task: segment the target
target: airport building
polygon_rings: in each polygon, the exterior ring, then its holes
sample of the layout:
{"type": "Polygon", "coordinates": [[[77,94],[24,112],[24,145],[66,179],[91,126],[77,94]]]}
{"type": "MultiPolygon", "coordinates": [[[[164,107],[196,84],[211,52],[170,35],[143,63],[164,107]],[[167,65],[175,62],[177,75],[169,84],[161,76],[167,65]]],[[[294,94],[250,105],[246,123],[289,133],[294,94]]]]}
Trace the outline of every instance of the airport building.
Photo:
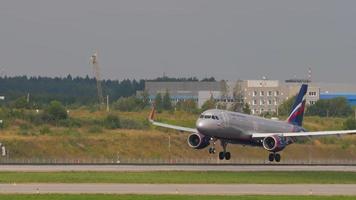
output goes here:
{"type": "MultiPolygon", "coordinates": [[[[284,81],[261,79],[263,80],[249,80],[229,81],[207,82],[194,81],[178,82],[169,82],[147,81],[145,84],[145,90],[148,92],[150,101],[153,101],[158,93],[164,94],[167,90],[170,95],[173,105],[179,101],[183,101],[190,99],[194,100],[197,104],[199,108],[208,100],[212,98],[217,102],[223,104],[228,108],[236,102],[243,102],[249,104],[252,114],[259,115],[266,112],[274,113],[278,113],[278,107],[281,103],[297,94],[300,88],[301,82],[300,80],[288,81],[282,82],[284,81]]],[[[306,96],[307,104],[314,104],[319,99],[320,89],[318,86],[310,85],[308,92],[306,96]]]]}
{"type": "Polygon", "coordinates": [[[206,101],[212,97],[217,101],[220,101],[221,97],[223,96],[221,91],[222,91],[225,84],[224,81],[212,82],[189,81],[175,82],[165,82],[149,81],[145,81],[145,91],[148,91],[150,101],[153,101],[158,93],[164,94],[167,90],[169,92],[173,105],[179,101],[184,101],[188,99],[193,99],[197,104],[200,108],[204,103],[206,101]]]}

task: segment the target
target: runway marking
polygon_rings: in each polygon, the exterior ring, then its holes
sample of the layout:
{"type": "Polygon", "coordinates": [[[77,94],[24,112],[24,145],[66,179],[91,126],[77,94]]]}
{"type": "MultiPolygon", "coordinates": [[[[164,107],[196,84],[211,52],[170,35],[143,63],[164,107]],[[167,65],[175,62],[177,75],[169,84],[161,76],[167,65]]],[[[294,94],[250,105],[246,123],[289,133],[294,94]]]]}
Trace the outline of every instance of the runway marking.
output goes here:
{"type": "Polygon", "coordinates": [[[337,166],[311,165],[312,166],[306,165],[0,165],[0,171],[7,172],[5,171],[22,172],[49,172],[72,171],[100,171],[107,172],[111,171],[116,172],[124,172],[157,171],[233,171],[237,172],[250,171],[335,171],[356,172],[356,166],[349,165],[345,166],[335,165],[337,166]]]}
{"type": "Polygon", "coordinates": [[[5,194],[13,194],[17,193],[26,194],[47,194],[51,193],[72,194],[142,194],[173,194],[196,195],[276,195],[349,195],[356,196],[356,184],[295,184],[291,185],[285,184],[19,184],[15,185],[9,184],[0,184],[0,193],[5,194]]]}

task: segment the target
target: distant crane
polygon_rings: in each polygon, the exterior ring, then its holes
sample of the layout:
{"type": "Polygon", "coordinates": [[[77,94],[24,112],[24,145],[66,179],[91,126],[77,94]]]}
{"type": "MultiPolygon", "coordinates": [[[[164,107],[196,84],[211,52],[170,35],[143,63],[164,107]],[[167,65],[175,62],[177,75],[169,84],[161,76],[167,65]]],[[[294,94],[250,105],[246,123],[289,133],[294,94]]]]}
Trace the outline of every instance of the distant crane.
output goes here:
{"type": "Polygon", "coordinates": [[[90,64],[91,64],[93,68],[96,81],[97,89],[98,100],[100,105],[100,106],[104,105],[104,100],[102,88],[101,83],[101,77],[99,65],[98,60],[98,51],[95,51],[93,55],[90,58],[90,64]]]}

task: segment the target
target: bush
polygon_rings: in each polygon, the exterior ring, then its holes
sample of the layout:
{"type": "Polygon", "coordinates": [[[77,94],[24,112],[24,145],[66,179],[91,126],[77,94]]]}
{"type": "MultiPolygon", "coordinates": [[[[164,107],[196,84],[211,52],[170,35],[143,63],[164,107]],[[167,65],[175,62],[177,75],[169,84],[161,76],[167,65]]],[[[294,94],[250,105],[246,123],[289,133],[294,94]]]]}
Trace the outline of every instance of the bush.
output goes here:
{"type": "Polygon", "coordinates": [[[89,134],[90,133],[102,133],[103,131],[101,127],[97,125],[94,125],[92,126],[88,129],[89,134]]]}
{"type": "Polygon", "coordinates": [[[50,127],[45,125],[46,126],[44,126],[39,129],[39,133],[43,135],[48,134],[52,133],[51,132],[50,127]]]}
{"type": "Polygon", "coordinates": [[[58,101],[51,101],[50,105],[44,110],[43,116],[42,116],[45,121],[53,121],[58,122],[56,121],[67,119],[68,115],[66,110],[62,104],[58,101]]]}
{"type": "Polygon", "coordinates": [[[81,126],[81,121],[79,119],[71,118],[66,118],[68,119],[63,119],[59,121],[59,125],[61,126],[68,127],[75,127],[80,128],[81,126]]]}
{"type": "Polygon", "coordinates": [[[121,127],[121,125],[119,117],[115,115],[109,114],[104,120],[103,124],[105,128],[112,129],[116,129],[121,127]]]}
{"type": "Polygon", "coordinates": [[[130,111],[130,112],[134,111],[138,111],[144,108],[143,101],[140,99],[134,96],[130,97],[123,97],[121,98],[113,104],[114,109],[116,109],[122,111],[130,111]]]}
{"type": "Polygon", "coordinates": [[[19,134],[22,135],[30,135],[30,131],[32,128],[33,127],[28,124],[20,124],[19,127],[19,134]]]}
{"type": "Polygon", "coordinates": [[[343,128],[346,130],[356,130],[356,120],[353,118],[348,118],[343,124],[343,128]]]}
{"type": "Polygon", "coordinates": [[[148,127],[148,125],[141,121],[134,120],[130,119],[121,119],[120,123],[121,127],[121,128],[130,129],[143,129],[148,127]]]}

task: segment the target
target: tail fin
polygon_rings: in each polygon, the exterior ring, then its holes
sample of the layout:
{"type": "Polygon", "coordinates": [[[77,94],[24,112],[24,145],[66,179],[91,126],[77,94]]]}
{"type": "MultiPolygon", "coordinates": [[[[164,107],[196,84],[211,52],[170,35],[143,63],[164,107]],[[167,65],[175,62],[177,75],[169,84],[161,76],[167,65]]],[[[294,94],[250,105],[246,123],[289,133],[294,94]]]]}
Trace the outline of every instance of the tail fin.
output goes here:
{"type": "Polygon", "coordinates": [[[301,87],[299,92],[296,98],[290,114],[287,120],[290,123],[295,125],[302,126],[303,119],[305,106],[306,100],[304,99],[305,95],[307,92],[308,86],[307,84],[303,84],[301,87]]]}

